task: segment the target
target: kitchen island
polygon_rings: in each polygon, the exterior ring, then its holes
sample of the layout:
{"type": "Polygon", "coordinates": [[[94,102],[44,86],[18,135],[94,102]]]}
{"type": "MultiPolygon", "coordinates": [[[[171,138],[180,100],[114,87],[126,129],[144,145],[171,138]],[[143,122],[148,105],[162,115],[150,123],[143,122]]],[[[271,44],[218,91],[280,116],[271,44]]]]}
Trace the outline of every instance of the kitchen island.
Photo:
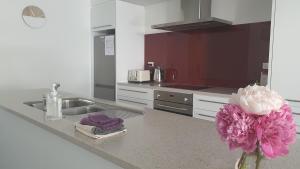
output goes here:
{"type": "MultiPolygon", "coordinates": [[[[138,116],[131,118],[125,120],[124,124],[128,130],[126,134],[98,141],[85,136],[74,130],[74,121],[67,118],[57,121],[46,121],[44,117],[44,112],[28,106],[24,104],[24,102],[41,100],[43,94],[49,91],[45,89],[38,90],[14,91],[0,92],[0,168],[6,169],[15,168],[33,169],[41,168],[45,169],[56,168],[93,168],[98,165],[99,168],[112,169],[118,169],[122,168],[129,169],[233,169],[235,161],[239,158],[241,151],[236,151],[230,152],[225,143],[221,142],[215,128],[215,123],[194,118],[151,109],[143,109],[143,115],[138,116]]],[[[299,141],[290,148],[290,155],[270,161],[266,159],[262,164],[261,169],[297,169],[300,165],[300,144],[299,141]]],[[[115,105],[115,103],[102,100],[94,100],[106,104],[115,105]]],[[[71,94],[66,93],[62,93],[63,97],[78,97],[71,94]]]]}

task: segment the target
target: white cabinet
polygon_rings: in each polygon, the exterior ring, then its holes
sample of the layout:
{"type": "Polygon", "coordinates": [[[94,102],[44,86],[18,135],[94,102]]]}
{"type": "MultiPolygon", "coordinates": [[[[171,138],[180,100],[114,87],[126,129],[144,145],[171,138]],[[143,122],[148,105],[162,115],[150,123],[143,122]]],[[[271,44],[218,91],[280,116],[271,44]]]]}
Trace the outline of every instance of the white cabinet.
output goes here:
{"type": "Polygon", "coordinates": [[[299,76],[300,68],[299,64],[300,62],[300,57],[299,42],[300,36],[299,32],[300,28],[300,9],[299,11],[300,1],[298,0],[274,0],[273,15],[272,19],[273,23],[272,29],[273,29],[271,40],[273,40],[273,44],[271,43],[270,59],[271,63],[271,70],[270,87],[274,90],[278,92],[286,99],[300,102],[300,80],[299,76]]]}
{"type": "Polygon", "coordinates": [[[128,86],[122,85],[118,85],[117,92],[117,102],[120,103],[127,104],[133,106],[140,107],[144,107],[153,108],[153,102],[154,98],[153,93],[153,89],[143,88],[128,86]]]}
{"type": "Polygon", "coordinates": [[[202,119],[207,120],[214,121],[217,113],[223,106],[229,102],[229,97],[211,96],[198,94],[194,94],[193,99],[193,117],[202,119]]]}
{"type": "Polygon", "coordinates": [[[294,115],[294,119],[297,125],[297,130],[300,134],[300,90],[299,88],[300,84],[300,80],[298,77],[300,70],[299,64],[300,62],[300,57],[299,42],[300,36],[299,32],[300,28],[300,22],[298,22],[300,16],[300,12],[299,8],[300,4],[300,1],[296,0],[287,0],[283,1],[279,0],[273,0],[272,31],[271,35],[270,60],[270,66],[271,72],[269,80],[269,84],[272,89],[276,91],[286,99],[290,101],[289,103],[293,111],[294,115]]]}
{"type": "Polygon", "coordinates": [[[111,29],[115,27],[116,17],[116,1],[114,0],[108,0],[100,3],[94,4],[91,8],[91,26],[93,30],[100,30],[111,29]]]}
{"type": "Polygon", "coordinates": [[[300,58],[299,43],[298,41],[300,38],[299,32],[300,28],[300,22],[296,22],[300,19],[300,12],[298,8],[300,1],[296,0],[288,0],[282,1],[278,0],[274,0],[273,9],[273,15],[272,22],[273,20],[271,39],[271,48],[270,53],[271,67],[271,73],[269,81],[271,89],[276,91],[286,99],[289,100],[294,114],[294,119],[297,125],[297,130],[299,134],[300,130],[300,90],[299,88],[300,84],[300,80],[297,76],[300,71],[299,62],[300,64],[300,58]]]}

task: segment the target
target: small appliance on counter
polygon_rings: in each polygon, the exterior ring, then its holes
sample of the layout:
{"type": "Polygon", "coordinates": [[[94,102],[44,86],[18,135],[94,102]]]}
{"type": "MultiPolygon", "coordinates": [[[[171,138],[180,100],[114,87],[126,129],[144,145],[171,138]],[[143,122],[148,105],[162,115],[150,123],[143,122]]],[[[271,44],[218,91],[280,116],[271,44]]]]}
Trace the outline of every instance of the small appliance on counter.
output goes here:
{"type": "Polygon", "coordinates": [[[158,83],[161,83],[163,80],[163,72],[160,67],[156,67],[158,68],[155,68],[153,80],[158,83]]]}
{"type": "Polygon", "coordinates": [[[148,70],[129,70],[128,73],[128,82],[137,82],[135,83],[149,82],[150,80],[150,71],[148,70]]]}

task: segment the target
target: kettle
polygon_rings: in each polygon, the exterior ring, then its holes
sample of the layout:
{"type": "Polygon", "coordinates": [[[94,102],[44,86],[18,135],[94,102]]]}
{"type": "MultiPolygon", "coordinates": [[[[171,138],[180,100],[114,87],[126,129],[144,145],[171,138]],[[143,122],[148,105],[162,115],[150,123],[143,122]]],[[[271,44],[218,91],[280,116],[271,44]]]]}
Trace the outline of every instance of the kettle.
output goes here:
{"type": "Polygon", "coordinates": [[[162,71],[160,67],[156,67],[158,68],[155,68],[154,73],[153,81],[154,79],[154,81],[159,83],[162,82],[162,71]]]}

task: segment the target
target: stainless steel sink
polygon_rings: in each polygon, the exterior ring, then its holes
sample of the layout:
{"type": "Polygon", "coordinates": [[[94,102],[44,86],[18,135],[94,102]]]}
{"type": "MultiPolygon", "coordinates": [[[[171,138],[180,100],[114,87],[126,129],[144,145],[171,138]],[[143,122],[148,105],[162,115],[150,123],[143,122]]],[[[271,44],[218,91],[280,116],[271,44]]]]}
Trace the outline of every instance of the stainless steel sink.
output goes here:
{"type": "MultiPolygon", "coordinates": [[[[79,107],[94,105],[96,103],[90,100],[79,98],[65,98],[63,99],[62,100],[62,110],[67,109],[79,107]]],[[[46,111],[46,107],[44,101],[35,101],[31,102],[27,102],[23,103],[25,104],[32,107],[39,109],[39,110],[46,111]]]]}
{"type": "MultiPolygon", "coordinates": [[[[91,113],[100,112],[110,117],[116,117],[124,119],[137,116],[143,114],[143,113],[139,111],[121,107],[100,103],[96,103],[93,101],[87,99],[77,98],[67,98],[62,100],[62,113],[65,117],[69,119],[74,119],[72,120],[77,121],[82,117],[77,117],[89,113],[91,113]]],[[[31,102],[25,102],[24,104],[37,109],[44,111],[46,111],[46,107],[44,102],[42,101],[33,101],[31,102]]]]}
{"type": "Polygon", "coordinates": [[[63,115],[77,115],[91,113],[103,111],[104,109],[99,107],[93,106],[86,106],[82,107],[77,107],[73,108],[63,109],[62,110],[63,115]]]}

